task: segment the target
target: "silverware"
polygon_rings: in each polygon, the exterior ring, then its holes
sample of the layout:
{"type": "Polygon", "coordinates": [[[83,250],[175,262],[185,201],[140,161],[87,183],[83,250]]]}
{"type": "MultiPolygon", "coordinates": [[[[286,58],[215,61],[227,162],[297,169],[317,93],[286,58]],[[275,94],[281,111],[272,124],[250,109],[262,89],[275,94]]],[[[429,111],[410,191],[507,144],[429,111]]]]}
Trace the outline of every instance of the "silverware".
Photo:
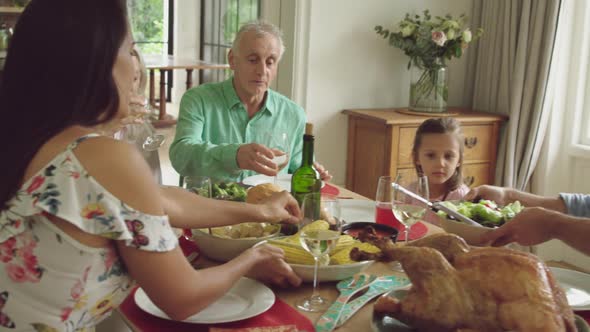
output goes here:
{"type": "Polygon", "coordinates": [[[369,287],[377,278],[377,276],[361,273],[363,274],[356,275],[351,279],[346,279],[338,283],[337,287],[340,291],[340,295],[322,316],[318,320],[315,325],[316,332],[327,332],[331,331],[335,328],[343,309],[345,303],[356,293],[369,287]]]}
{"type": "Polygon", "coordinates": [[[405,289],[411,285],[409,280],[407,277],[395,276],[381,276],[371,284],[368,291],[354,300],[346,304],[342,310],[342,313],[337,323],[336,328],[342,325],[367,303],[379,295],[398,289],[405,289]]]}
{"type": "Polygon", "coordinates": [[[448,208],[439,202],[435,202],[433,203],[416,194],[400,185],[394,182],[392,186],[394,190],[398,190],[411,197],[423,203],[428,206],[431,210],[435,212],[442,211],[446,213],[456,219],[470,225],[479,227],[483,227],[482,225],[469,218],[458,212],[448,208]]]}

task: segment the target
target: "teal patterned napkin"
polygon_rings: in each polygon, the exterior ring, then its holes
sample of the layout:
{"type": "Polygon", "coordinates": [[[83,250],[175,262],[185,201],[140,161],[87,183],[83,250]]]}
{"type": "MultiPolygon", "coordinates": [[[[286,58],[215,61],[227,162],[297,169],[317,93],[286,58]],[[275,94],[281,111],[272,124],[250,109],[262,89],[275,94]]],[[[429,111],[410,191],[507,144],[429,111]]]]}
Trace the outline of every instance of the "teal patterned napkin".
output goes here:
{"type": "Polygon", "coordinates": [[[376,296],[390,290],[407,286],[410,282],[408,278],[397,276],[383,276],[378,278],[369,285],[369,289],[366,293],[350,303],[346,303],[350,297],[339,297],[325,313],[318,320],[315,325],[316,332],[327,332],[331,331],[338,326],[342,324],[361,308],[365,304],[376,296]]]}

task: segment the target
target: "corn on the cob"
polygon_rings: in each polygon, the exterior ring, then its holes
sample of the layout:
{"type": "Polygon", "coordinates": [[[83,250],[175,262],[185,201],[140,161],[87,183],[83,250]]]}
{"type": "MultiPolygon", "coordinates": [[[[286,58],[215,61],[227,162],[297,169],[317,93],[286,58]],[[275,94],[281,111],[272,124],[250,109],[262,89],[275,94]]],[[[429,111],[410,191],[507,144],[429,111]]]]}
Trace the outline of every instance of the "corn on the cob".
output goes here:
{"type": "Polygon", "coordinates": [[[335,253],[348,247],[358,242],[353,237],[349,235],[341,235],[338,240],[336,245],[332,253],[335,253]]]}
{"type": "MultiPolygon", "coordinates": [[[[312,265],[315,263],[314,259],[312,255],[306,251],[300,246],[293,245],[289,243],[285,243],[280,241],[272,241],[271,244],[280,248],[284,250],[285,256],[285,260],[287,263],[308,265],[312,265]]],[[[321,257],[319,263],[320,266],[327,265],[329,264],[330,260],[329,256],[325,255],[326,256],[321,257]]]]}
{"type": "Polygon", "coordinates": [[[327,230],[329,229],[329,225],[327,221],[321,220],[317,220],[305,226],[297,232],[297,233],[286,238],[286,241],[291,243],[298,244],[300,243],[300,234],[302,231],[323,230],[327,230]]]}
{"type": "MultiPolygon", "coordinates": [[[[314,265],[314,260],[312,255],[302,248],[299,237],[300,231],[319,230],[325,230],[329,229],[329,225],[326,221],[318,220],[306,226],[296,234],[291,236],[278,239],[269,240],[269,243],[283,249],[285,253],[285,261],[289,263],[295,264],[314,265]]],[[[348,257],[353,247],[358,247],[362,250],[373,253],[379,251],[378,248],[367,243],[361,243],[349,235],[341,235],[331,256],[326,255],[320,258],[320,266],[332,264],[349,264],[354,262],[348,257]]]]}
{"type": "Polygon", "coordinates": [[[327,221],[321,220],[317,220],[313,222],[304,226],[301,230],[302,231],[322,230],[328,230],[329,228],[329,224],[327,221]]]}
{"type": "Polygon", "coordinates": [[[334,253],[330,258],[330,264],[335,265],[350,264],[355,262],[350,259],[350,253],[352,249],[356,247],[363,251],[371,253],[376,253],[380,251],[380,249],[372,244],[355,241],[356,243],[348,247],[334,253]]]}

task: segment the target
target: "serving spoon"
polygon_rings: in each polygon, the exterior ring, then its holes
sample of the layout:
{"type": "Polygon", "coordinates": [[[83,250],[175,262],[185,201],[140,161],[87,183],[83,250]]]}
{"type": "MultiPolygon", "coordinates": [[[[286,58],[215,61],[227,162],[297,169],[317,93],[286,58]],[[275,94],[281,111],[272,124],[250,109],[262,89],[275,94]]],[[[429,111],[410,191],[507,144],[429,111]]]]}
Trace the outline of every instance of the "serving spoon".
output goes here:
{"type": "Polygon", "coordinates": [[[390,185],[392,185],[393,189],[398,190],[411,197],[423,203],[434,212],[443,211],[448,215],[454,217],[454,218],[472,226],[483,227],[482,225],[478,223],[464,215],[445,206],[439,202],[432,202],[418,195],[398,184],[394,182],[390,185]]]}

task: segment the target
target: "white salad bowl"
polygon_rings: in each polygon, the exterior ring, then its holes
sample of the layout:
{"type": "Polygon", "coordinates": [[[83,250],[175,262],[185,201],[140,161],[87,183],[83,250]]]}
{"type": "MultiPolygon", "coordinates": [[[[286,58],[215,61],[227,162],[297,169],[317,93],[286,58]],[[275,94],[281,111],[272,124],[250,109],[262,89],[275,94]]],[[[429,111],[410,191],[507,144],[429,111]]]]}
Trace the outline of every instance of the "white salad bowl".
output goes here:
{"type": "Polygon", "coordinates": [[[192,234],[192,240],[196,243],[199,248],[199,251],[209,258],[221,262],[226,262],[236,257],[249,248],[262,241],[276,237],[280,234],[280,227],[277,227],[277,231],[267,236],[259,237],[237,238],[236,239],[212,235],[203,230],[197,229],[191,230],[192,234]]]}

